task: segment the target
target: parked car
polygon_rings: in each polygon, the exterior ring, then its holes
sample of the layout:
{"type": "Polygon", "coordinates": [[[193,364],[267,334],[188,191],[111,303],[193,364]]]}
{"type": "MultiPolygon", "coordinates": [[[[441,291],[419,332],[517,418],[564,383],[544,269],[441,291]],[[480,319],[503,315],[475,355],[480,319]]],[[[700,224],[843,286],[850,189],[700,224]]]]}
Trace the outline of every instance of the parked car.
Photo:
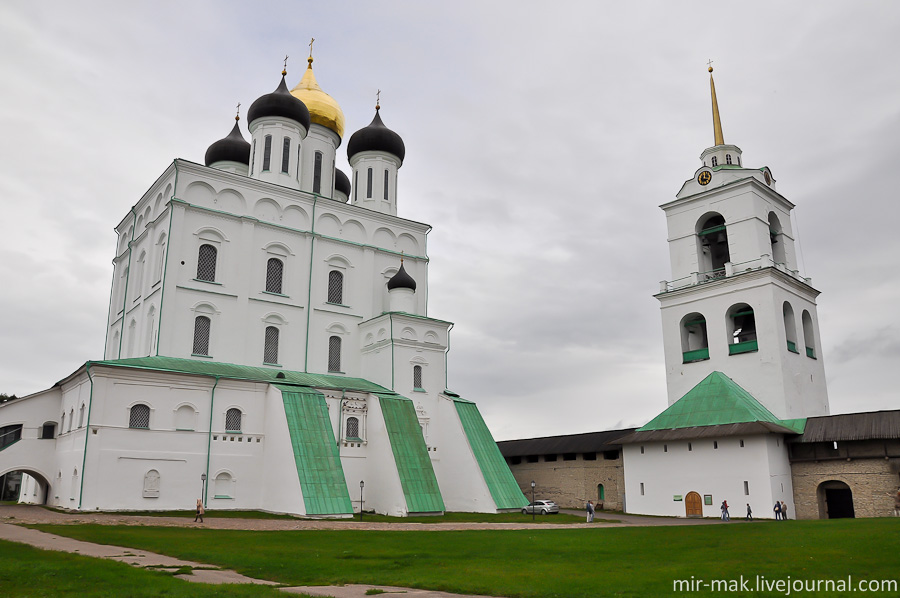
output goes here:
{"type": "Polygon", "coordinates": [[[528,514],[537,513],[542,515],[551,514],[559,514],[559,508],[557,504],[550,500],[536,500],[522,509],[522,514],[528,514]]]}

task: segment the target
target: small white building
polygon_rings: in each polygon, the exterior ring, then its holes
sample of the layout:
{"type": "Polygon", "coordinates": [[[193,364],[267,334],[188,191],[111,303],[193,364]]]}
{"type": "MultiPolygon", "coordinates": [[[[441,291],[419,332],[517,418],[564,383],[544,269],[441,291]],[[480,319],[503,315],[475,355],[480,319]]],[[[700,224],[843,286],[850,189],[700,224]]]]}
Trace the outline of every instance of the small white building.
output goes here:
{"type": "Polygon", "coordinates": [[[23,500],[82,510],[191,508],[199,496],[212,509],[254,509],[319,516],[348,516],[360,509],[395,515],[457,511],[498,512],[527,504],[474,404],[446,390],[449,323],[428,316],[426,235],[432,227],[397,216],[397,179],[406,151],[401,137],[383,124],[378,105],[372,123],[354,133],[347,144],[351,178],[335,168],[335,155],[343,140],[345,117],[339,105],[316,83],[311,58],[301,82],[289,92],[284,71],[276,90],[257,99],[248,112],[250,143],[245,140],[237,121],[229,135],[209,146],[204,164],[175,159],[119,222],[104,358],[88,362],[44,392],[0,404],[0,472],[25,471],[23,500]]]}

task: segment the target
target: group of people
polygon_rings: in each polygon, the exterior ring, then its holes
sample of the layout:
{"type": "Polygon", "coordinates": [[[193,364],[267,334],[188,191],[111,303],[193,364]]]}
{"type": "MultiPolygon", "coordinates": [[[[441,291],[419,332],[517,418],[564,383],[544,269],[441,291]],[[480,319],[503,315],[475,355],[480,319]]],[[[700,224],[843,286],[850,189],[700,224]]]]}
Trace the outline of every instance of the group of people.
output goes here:
{"type": "MultiPolygon", "coordinates": [[[[776,501],[773,509],[774,511],[776,520],[787,520],[787,504],[783,501],[776,501]]],[[[722,521],[730,521],[729,507],[727,500],[723,500],[720,508],[722,521]]],[[[753,521],[752,509],[749,503],[747,503],[745,520],[749,521],[753,521]]],[[[898,491],[897,505],[897,509],[900,509],[900,491],[898,491]]]]}
{"type": "Polygon", "coordinates": [[[775,514],[775,520],[788,520],[787,511],[787,506],[784,501],[776,501],[773,510],[775,514]]]}

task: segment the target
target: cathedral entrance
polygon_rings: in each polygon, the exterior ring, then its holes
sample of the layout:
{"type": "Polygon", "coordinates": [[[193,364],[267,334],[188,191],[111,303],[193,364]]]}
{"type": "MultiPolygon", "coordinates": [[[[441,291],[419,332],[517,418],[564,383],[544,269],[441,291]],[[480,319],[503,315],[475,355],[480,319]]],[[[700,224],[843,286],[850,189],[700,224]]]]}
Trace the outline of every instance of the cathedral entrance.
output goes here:
{"type": "Polygon", "coordinates": [[[855,513],[853,503],[852,491],[846,483],[839,481],[833,480],[821,483],[817,490],[820,518],[855,518],[855,513]]]}
{"type": "Polygon", "coordinates": [[[686,517],[703,517],[701,496],[697,493],[692,491],[686,495],[685,499],[686,517]]]}

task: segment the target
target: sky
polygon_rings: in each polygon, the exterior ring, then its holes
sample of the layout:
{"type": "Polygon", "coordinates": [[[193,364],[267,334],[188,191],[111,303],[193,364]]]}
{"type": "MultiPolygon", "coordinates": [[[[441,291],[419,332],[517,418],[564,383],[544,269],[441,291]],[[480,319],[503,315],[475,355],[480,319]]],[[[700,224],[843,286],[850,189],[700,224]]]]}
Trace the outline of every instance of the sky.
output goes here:
{"type": "MultiPolygon", "coordinates": [[[[895,177],[900,153],[900,3],[887,1],[710,3],[706,2],[534,2],[530,1],[230,2],[226,1],[80,2],[10,0],[0,4],[0,345],[0,392],[22,396],[49,387],[88,360],[102,357],[116,237],[113,228],[175,157],[202,163],[207,146],[229,133],[235,109],[274,89],[287,54],[290,88],[301,78],[312,36],[317,82],[343,106],[348,134],[369,124],[379,88],[384,123],[404,137],[407,153],[398,182],[398,214],[434,226],[429,236],[429,316],[452,321],[448,387],[476,402],[497,440],[576,433],[643,425],[667,406],[659,304],[653,295],[670,275],[663,205],[700,166],[699,154],[713,143],[707,62],[712,59],[725,140],[742,148],[745,166],[770,166],[781,194],[795,204],[793,225],[803,273],[819,291],[819,324],[832,414],[900,408],[896,371],[900,365],[900,192],[895,177]]],[[[344,139],[337,166],[349,173],[344,139]]]]}

